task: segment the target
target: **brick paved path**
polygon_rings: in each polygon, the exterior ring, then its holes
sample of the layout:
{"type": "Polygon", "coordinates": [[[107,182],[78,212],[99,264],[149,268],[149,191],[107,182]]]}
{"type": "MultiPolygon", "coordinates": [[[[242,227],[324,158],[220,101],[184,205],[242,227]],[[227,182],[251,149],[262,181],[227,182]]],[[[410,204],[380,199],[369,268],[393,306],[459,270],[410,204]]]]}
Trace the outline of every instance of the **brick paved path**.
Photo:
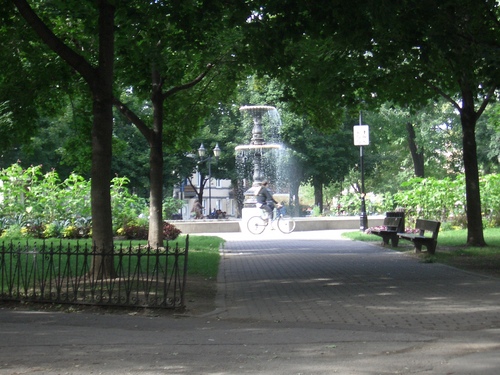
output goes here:
{"type": "Polygon", "coordinates": [[[220,296],[223,312],[218,315],[223,319],[290,322],[335,323],[346,325],[435,330],[470,330],[500,327],[500,280],[466,272],[445,265],[424,263],[394,251],[369,244],[341,239],[338,232],[332,231],[301,232],[284,235],[277,233],[258,236],[233,236],[227,239],[219,274],[220,296]]]}

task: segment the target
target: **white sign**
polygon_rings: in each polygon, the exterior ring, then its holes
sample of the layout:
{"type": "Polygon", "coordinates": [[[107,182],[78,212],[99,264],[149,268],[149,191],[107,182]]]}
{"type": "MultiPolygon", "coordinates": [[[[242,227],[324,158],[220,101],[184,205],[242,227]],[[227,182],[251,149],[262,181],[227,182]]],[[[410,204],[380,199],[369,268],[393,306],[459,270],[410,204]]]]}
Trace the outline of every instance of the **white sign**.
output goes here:
{"type": "Polygon", "coordinates": [[[353,127],[354,131],[354,145],[357,146],[364,146],[369,145],[369,126],[367,125],[357,125],[353,127]]]}

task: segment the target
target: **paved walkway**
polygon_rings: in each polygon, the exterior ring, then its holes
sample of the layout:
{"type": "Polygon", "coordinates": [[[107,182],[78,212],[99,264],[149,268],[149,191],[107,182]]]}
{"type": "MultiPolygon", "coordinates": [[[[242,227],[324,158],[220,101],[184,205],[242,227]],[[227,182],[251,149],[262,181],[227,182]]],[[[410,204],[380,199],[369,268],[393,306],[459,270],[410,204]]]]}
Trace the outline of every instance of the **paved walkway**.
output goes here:
{"type": "Polygon", "coordinates": [[[226,239],[219,276],[218,308],[214,312],[198,317],[161,317],[22,311],[0,308],[0,375],[27,374],[94,374],[117,375],[197,374],[218,375],[241,374],[324,375],[335,374],[358,375],[410,374],[497,375],[500,371],[500,279],[489,278],[437,264],[427,264],[378,246],[344,240],[337,231],[295,232],[289,235],[268,232],[258,236],[235,233],[220,234],[226,239]]]}
{"type": "Polygon", "coordinates": [[[223,254],[219,282],[225,311],[219,317],[226,319],[244,319],[264,321],[332,323],[353,325],[434,330],[471,330],[487,328],[500,328],[500,280],[469,273],[437,263],[424,263],[400,253],[369,244],[342,239],[339,231],[319,231],[286,235],[270,232],[261,236],[226,235],[227,242],[223,254]]]}

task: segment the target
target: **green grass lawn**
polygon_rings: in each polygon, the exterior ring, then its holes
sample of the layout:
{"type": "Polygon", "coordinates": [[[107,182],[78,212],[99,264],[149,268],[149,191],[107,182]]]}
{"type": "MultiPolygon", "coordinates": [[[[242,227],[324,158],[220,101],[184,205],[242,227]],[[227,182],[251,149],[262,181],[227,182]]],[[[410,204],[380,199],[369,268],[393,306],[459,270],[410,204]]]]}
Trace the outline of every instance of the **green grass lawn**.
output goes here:
{"type": "MultiPolygon", "coordinates": [[[[207,278],[216,278],[218,271],[218,267],[220,259],[219,248],[225,242],[222,238],[215,236],[205,236],[189,235],[189,242],[188,265],[188,275],[192,275],[201,276],[207,278]]],[[[186,235],[181,235],[176,239],[169,242],[169,246],[174,247],[177,243],[180,248],[185,248],[186,239],[186,235]]],[[[121,246],[128,247],[131,241],[123,241],[115,241],[115,247],[121,246]]],[[[132,241],[133,246],[143,246],[147,245],[147,241],[132,241]]]]}
{"type": "Polygon", "coordinates": [[[188,274],[199,275],[208,278],[216,278],[217,276],[220,258],[219,247],[226,241],[221,238],[214,236],[189,236],[189,245],[188,274]]]}
{"type": "MultiPolygon", "coordinates": [[[[194,275],[206,278],[216,278],[218,271],[218,267],[220,259],[219,248],[225,242],[222,238],[214,236],[189,236],[188,271],[188,275],[194,275]]],[[[55,248],[62,247],[62,249],[74,248],[78,246],[83,249],[84,247],[92,248],[92,239],[69,240],[51,239],[47,239],[44,244],[49,247],[52,246],[55,248]]],[[[147,247],[147,241],[143,240],[118,240],[114,242],[116,253],[121,247],[125,252],[131,246],[132,248],[143,247],[147,247]]],[[[25,245],[29,248],[41,248],[43,240],[22,238],[11,241],[16,245],[24,247],[25,245]]],[[[186,235],[180,235],[177,239],[167,242],[170,248],[177,246],[181,249],[184,249],[186,245],[186,235]]],[[[10,242],[5,240],[5,245],[10,242]]],[[[26,256],[29,261],[30,260],[29,256],[26,256]]],[[[64,258],[61,263],[65,263],[64,258]]]]}
{"type": "MultiPolygon", "coordinates": [[[[467,234],[467,230],[458,230],[440,231],[438,238],[438,243],[435,255],[429,255],[423,252],[417,256],[423,261],[431,263],[435,262],[447,264],[456,267],[486,274],[500,277],[500,228],[489,228],[484,230],[484,235],[487,246],[483,247],[472,247],[466,246],[467,234]]],[[[381,238],[375,235],[367,234],[357,231],[343,233],[343,237],[358,241],[363,241],[377,243],[382,243],[381,238]]],[[[413,245],[408,241],[400,240],[398,248],[391,248],[397,251],[413,253],[413,245]]]]}

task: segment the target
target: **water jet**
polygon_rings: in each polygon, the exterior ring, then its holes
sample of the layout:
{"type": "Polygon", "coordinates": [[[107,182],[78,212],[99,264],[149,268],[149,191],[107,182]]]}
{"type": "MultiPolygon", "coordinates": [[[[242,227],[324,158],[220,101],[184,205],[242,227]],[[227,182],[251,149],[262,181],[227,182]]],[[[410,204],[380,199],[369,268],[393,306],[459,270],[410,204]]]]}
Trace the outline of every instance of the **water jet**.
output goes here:
{"type": "Polygon", "coordinates": [[[279,141],[279,129],[281,122],[278,112],[274,106],[260,105],[256,106],[244,106],[240,107],[240,111],[251,116],[253,125],[251,139],[249,144],[236,146],[235,150],[238,156],[243,160],[242,164],[246,164],[251,161],[252,169],[251,187],[244,192],[244,206],[242,216],[245,220],[250,215],[255,215],[260,212],[256,207],[256,199],[255,194],[260,186],[261,182],[268,179],[275,188],[277,181],[276,162],[279,158],[278,156],[270,157],[267,163],[265,159],[267,154],[275,150],[284,150],[283,146],[279,141]],[[263,119],[265,116],[268,121],[264,124],[263,119]]]}

